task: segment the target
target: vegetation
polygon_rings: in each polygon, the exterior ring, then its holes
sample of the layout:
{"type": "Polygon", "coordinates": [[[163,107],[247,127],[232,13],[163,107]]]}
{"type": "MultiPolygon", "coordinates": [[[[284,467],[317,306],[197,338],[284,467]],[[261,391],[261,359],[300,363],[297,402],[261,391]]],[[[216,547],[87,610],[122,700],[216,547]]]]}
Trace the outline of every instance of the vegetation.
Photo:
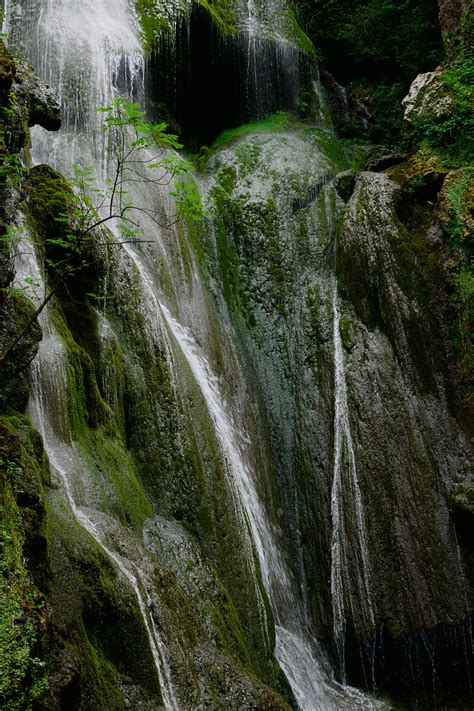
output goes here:
{"type": "Polygon", "coordinates": [[[41,529],[41,473],[38,468],[31,443],[28,439],[34,434],[22,419],[13,424],[0,417],[0,544],[1,548],[0,565],[0,654],[0,707],[6,711],[17,711],[34,708],[43,702],[48,690],[48,679],[42,655],[41,644],[46,622],[46,615],[43,596],[36,587],[27,568],[28,560],[25,556],[25,548],[33,528],[38,536],[41,529]],[[35,471],[35,478],[29,481],[31,471],[35,471]]]}
{"type": "Polygon", "coordinates": [[[443,55],[437,3],[431,0],[337,0],[299,0],[298,5],[301,22],[320,53],[324,64],[337,80],[348,87],[366,103],[374,119],[374,139],[380,142],[394,144],[399,142],[402,123],[402,110],[400,102],[407,92],[409,86],[418,73],[431,70],[442,60],[443,55]]]}
{"type": "MultiPolygon", "coordinates": [[[[170,11],[175,15],[171,17],[169,9],[164,10],[162,6],[154,0],[137,0],[136,4],[140,19],[145,47],[151,51],[163,32],[169,32],[172,28],[173,22],[178,17],[188,14],[190,5],[183,1],[170,11]]],[[[232,0],[196,0],[197,4],[204,8],[209,14],[218,29],[223,33],[233,33],[236,29],[236,19],[235,6],[232,0]]]]}
{"type": "MultiPolygon", "coordinates": [[[[0,364],[4,362],[18,343],[25,337],[32,325],[62,285],[86,267],[93,267],[93,251],[100,244],[118,245],[143,241],[140,218],[146,218],[163,227],[168,227],[182,217],[194,220],[201,220],[201,203],[193,181],[182,179],[191,169],[191,164],[181,160],[175,150],[182,148],[175,135],[166,132],[166,123],[152,124],[145,119],[145,115],[136,104],[116,99],[111,107],[99,109],[105,113],[104,130],[110,132],[114,155],[114,168],[112,177],[107,179],[105,187],[100,187],[91,167],[73,166],[73,176],[68,183],[57,173],[45,165],[33,172],[30,181],[30,207],[42,229],[43,250],[47,272],[47,287],[40,302],[25,324],[0,354],[0,364]],[[168,185],[175,181],[171,194],[176,198],[177,214],[171,224],[158,206],[140,204],[130,199],[128,189],[132,183],[145,183],[157,186],[168,185]],[[100,228],[115,225],[123,240],[111,242],[100,228]]],[[[18,231],[9,229],[1,239],[9,248],[12,264],[18,251],[22,236],[18,231]]],[[[2,290],[10,295],[33,285],[28,283],[19,287],[9,286],[2,290]]],[[[18,168],[17,164],[3,166],[15,178],[18,168]]]]}
{"type": "Polygon", "coordinates": [[[213,148],[217,149],[242,136],[252,133],[260,133],[272,131],[280,131],[289,128],[294,124],[294,120],[290,114],[286,112],[281,111],[273,114],[264,119],[252,123],[246,124],[227,130],[223,131],[213,144],[213,148]]]}
{"type": "Polygon", "coordinates": [[[414,141],[427,151],[439,155],[448,167],[458,167],[472,162],[474,155],[474,113],[472,108],[474,99],[474,54],[469,53],[461,56],[459,60],[442,72],[443,93],[451,99],[451,105],[448,113],[437,120],[432,112],[421,115],[416,121],[414,127],[414,141]]]}

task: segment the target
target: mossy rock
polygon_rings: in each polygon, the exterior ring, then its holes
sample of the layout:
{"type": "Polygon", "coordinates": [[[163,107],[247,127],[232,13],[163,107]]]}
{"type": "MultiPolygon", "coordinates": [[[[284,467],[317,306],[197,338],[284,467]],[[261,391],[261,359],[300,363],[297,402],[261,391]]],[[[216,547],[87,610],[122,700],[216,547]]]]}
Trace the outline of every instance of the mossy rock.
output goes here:
{"type": "Polygon", "coordinates": [[[134,593],[107,556],[90,535],[78,526],[58,496],[54,494],[50,499],[47,530],[48,546],[48,568],[37,572],[47,595],[50,618],[48,663],[53,673],[52,692],[61,705],[85,710],[89,708],[106,709],[125,709],[125,704],[120,688],[122,683],[141,689],[144,696],[151,696],[159,707],[162,697],[143,619],[134,593]]]}
{"type": "Polygon", "coordinates": [[[0,573],[0,705],[7,710],[18,711],[27,708],[48,708],[49,683],[45,658],[47,627],[44,596],[35,583],[31,568],[31,561],[39,565],[44,562],[45,542],[44,526],[45,518],[45,507],[44,488],[49,479],[40,439],[31,427],[26,418],[17,416],[9,420],[0,417],[0,573]]]}
{"type": "MultiPolygon", "coordinates": [[[[37,321],[34,319],[23,337],[11,351],[7,358],[0,367],[0,412],[25,412],[29,395],[29,382],[28,367],[37,353],[38,345],[42,337],[42,331],[37,321]]],[[[3,311],[3,330],[0,341],[1,345],[0,351],[4,352],[29,322],[35,313],[35,307],[22,291],[15,291],[11,296],[10,302],[5,304],[3,311]]]]}
{"type": "Polygon", "coordinates": [[[55,288],[66,292],[77,298],[83,298],[88,292],[94,293],[100,289],[100,282],[104,273],[103,259],[98,253],[97,243],[103,233],[90,229],[81,231],[76,224],[82,219],[83,209],[71,186],[61,174],[46,165],[39,165],[30,170],[26,183],[28,212],[33,224],[33,233],[40,239],[37,248],[41,251],[49,277],[55,288]]]}

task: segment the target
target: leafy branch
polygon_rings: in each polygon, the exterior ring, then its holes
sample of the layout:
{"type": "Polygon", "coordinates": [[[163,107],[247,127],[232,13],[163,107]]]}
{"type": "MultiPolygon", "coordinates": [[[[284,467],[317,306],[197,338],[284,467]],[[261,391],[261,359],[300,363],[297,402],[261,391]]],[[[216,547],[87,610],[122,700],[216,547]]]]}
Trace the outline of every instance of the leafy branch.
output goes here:
{"type": "MultiPolygon", "coordinates": [[[[46,274],[46,286],[44,295],[37,308],[17,335],[4,349],[0,356],[0,366],[28,331],[61,286],[82,269],[90,265],[87,256],[94,247],[105,245],[111,247],[152,241],[143,239],[144,231],[142,223],[151,222],[166,230],[184,218],[199,222],[203,215],[201,200],[194,183],[188,176],[192,168],[191,164],[181,159],[177,152],[183,147],[176,136],[167,132],[165,123],[152,124],[137,104],[117,97],[110,106],[98,110],[104,114],[103,129],[108,135],[112,154],[110,175],[102,186],[99,182],[91,166],[72,165],[72,176],[60,192],[62,207],[54,210],[54,231],[44,239],[46,274]],[[161,187],[171,186],[170,194],[175,198],[176,214],[166,219],[157,199],[156,206],[143,202],[144,190],[133,191],[134,184],[161,187]],[[109,225],[116,228],[120,235],[120,239],[101,241],[102,229],[109,225]]],[[[9,242],[11,259],[18,255],[19,236],[10,230],[3,240],[9,242]]],[[[6,169],[9,175],[21,176],[23,171],[21,164],[14,160],[6,169]]],[[[7,290],[12,295],[19,287],[9,286],[7,290]]]]}

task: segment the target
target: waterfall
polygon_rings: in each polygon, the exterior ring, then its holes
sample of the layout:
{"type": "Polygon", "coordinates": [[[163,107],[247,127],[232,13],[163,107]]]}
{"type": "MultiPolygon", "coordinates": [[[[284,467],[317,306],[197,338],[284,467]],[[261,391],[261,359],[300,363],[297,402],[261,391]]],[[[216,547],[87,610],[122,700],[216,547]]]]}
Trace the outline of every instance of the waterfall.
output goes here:
{"type": "MultiPolygon", "coordinates": [[[[184,271],[183,260],[176,245],[170,247],[156,226],[148,224],[147,229],[155,242],[157,269],[143,265],[140,255],[130,246],[126,251],[139,275],[143,298],[148,304],[148,319],[157,340],[165,341],[163,325],[168,328],[170,341],[178,346],[187,362],[206,404],[241,516],[242,534],[248,545],[247,557],[253,562],[253,547],[257,554],[253,572],[258,586],[258,565],[276,622],[276,656],[289,681],[301,711],[325,711],[329,709],[378,708],[377,704],[355,690],[340,686],[326,675],[319,647],[307,625],[277,527],[272,524],[259,493],[245,443],[250,436],[227,401],[204,348],[197,345],[193,329],[198,330],[204,299],[201,295],[204,289],[196,272],[193,277],[194,290],[181,287],[180,280],[184,271]],[[169,273],[171,303],[166,304],[163,289],[158,293],[159,276],[166,269],[169,273]],[[184,313],[192,327],[185,327],[179,322],[184,313]]],[[[136,17],[126,0],[24,0],[24,18],[13,26],[13,32],[37,70],[59,93],[63,109],[64,127],[57,136],[50,136],[40,128],[34,131],[33,157],[35,162],[47,162],[65,173],[69,165],[79,160],[94,166],[98,175],[106,178],[108,149],[96,108],[109,105],[113,97],[120,94],[143,101],[144,62],[136,17]]],[[[166,647],[150,611],[150,602],[137,564],[118,553],[109,546],[93,516],[80,502],[81,459],[70,440],[66,409],[67,385],[64,346],[51,324],[46,309],[42,318],[43,340],[32,368],[31,419],[42,435],[51,466],[60,478],[65,496],[77,521],[98,543],[133,588],[144,620],[166,709],[179,709],[179,690],[174,689],[166,647]]],[[[348,416],[337,307],[335,299],[335,372],[337,384],[335,429],[337,441],[334,474],[334,586],[339,588],[342,528],[337,521],[340,509],[341,458],[344,444],[349,455],[356,514],[360,515],[360,500],[348,416]]],[[[140,197],[149,201],[172,200],[165,192],[143,186],[140,197]]],[[[249,62],[256,63],[254,39],[249,27],[249,62]]],[[[337,610],[337,632],[342,629],[343,608],[337,610]]],[[[264,601],[260,616],[265,617],[264,601]]],[[[365,529],[361,518],[361,535],[365,529]]]]}
{"type": "Polygon", "coordinates": [[[328,679],[317,656],[321,652],[305,624],[299,600],[275,532],[260,500],[253,476],[244,452],[244,443],[249,439],[231,416],[219,387],[219,383],[204,355],[195,342],[190,333],[173,318],[165,305],[161,304],[161,309],[172,334],[182,351],[191,369],[203,395],[215,426],[218,439],[237,493],[250,525],[250,529],[257,552],[263,580],[270,600],[276,623],[276,656],[289,681],[301,711],[326,711],[330,709],[349,709],[358,706],[375,709],[381,706],[356,690],[348,687],[341,687],[328,679]]]}
{"type": "Polygon", "coordinates": [[[3,6],[2,25],[2,32],[4,35],[8,35],[10,30],[10,22],[11,4],[11,0],[4,0],[3,6]]]}
{"type": "Polygon", "coordinates": [[[160,684],[160,688],[166,708],[172,711],[178,711],[179,707],[172,684],[170,670],[166,655],[165,645],[153,617],[150,613],[151,599],[146,592],[146,587],[140,577],[140,572],[134,562],[120,555],[109,548],[93,518],[86,510],[77,505],[73,488],[72,473],[81,469],[81,461],[73,446],[66,444],[64,431],[67,427],[66,403],[67,393],[66,366],[64,348],[61,340],[49,325],[47,312],[41,319],[43,335],[38,354],[32,364],[32,386],[29,410],[32,423],[41,434],[44,446],[51,468],[60,477],[65,495],[77,522],[91,535],[128,581],[136,596],[146,629],[160,684]],[[61,418],[64,429],[62,434],[55,432],[55,426],[51,420],[51,415],[59,404],[64,412],[56,413],[56,417],[61,418]]]}
{"type": "MultiPolygon", "coordinates": [[[[111,550],[108,546],[90,511],[78,505],[76,491],[83,467],[80,456],[70,439],[70,429],[67,404],[68,394],[66,353],[62,341],[51,324],[49,316],[50,306],[39,316],[43,335],[38,352],[31,366],[31,391],[29,409],[31,421],[41,435],[51,469],[60,479],[66,499],[78,524],[86,530],[114,563],[133,589],[143,618],[160,684],[161,693],[167,709],[178,711],[179,707],[174,692],[164,643],[150,610],[151,600],[138,568],[134,562],[111,550]]],[[[24,235],[16,262],[16,281],[23,288],[26,279],[34,279],[35,289],[30,296],[37,305],[41,302],[46,289],[37,259],[29,239],[24,235]]]]}

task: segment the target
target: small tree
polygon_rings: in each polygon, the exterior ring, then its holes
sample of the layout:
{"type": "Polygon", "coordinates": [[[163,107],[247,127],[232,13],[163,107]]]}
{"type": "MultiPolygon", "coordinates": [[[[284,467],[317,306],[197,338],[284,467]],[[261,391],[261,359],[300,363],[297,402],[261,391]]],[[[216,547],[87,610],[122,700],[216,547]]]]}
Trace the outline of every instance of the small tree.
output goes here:
{"type": "MultiPolygon", "coordinates": [[[[146,242],[140,224],[140,217],[145,217],[161,227],[168,228],[184,217],[196,221],[202,220],[202,205],[193,181],[187,177],[192,168],[191,164],[181,159],[176,152],[183,147],[176,136],[167,132],[165,123],[154,124],[147,120],[137,104],[117,98],[110,107],[98,109],[105,114],[103,129],[109,135],[113,158],[111,176],[105,181],[105,185],[100,185],[91,167],[73,166],[69,186],[63,193],[63,206],[54,219],[59,233],[45,239],[46,262],[48,269],[45,293],[37,308],[17,334],[0,354],[0,365],[4,362],[18,343],[25,337],[32,325],[65,281],[87,265],[79,256],[87,253],[88,248],[101,243],[104,233],[101,229],[113,223],[123,239],[103,242],[109,246],[146,242]],[[176,213],[170,220],[166,219],[159,207],[141,204],[131,199],[127,188],[136,183],[160,186],[172,186],[171,195],[175,197],[176,213]]],[[[18,230],[9,229],[2,240],[8,244],[11,261],[17,257],[20,241],[18,230]]],[[[25,287],[8,286],[5,290],[11,295],[33,285],[31,278],[25,287]]]]}

